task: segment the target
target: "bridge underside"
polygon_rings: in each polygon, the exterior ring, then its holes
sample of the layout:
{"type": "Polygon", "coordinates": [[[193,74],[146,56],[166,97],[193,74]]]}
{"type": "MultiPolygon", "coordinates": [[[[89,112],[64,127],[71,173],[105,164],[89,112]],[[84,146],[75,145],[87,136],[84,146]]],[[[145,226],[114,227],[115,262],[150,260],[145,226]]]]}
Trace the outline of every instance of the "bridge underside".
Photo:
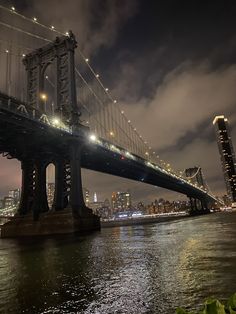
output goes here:
{"type": "MultiPolygon", "coordinates": [[[[6,110],[0,109],[0,152],[8,158],[16,158],[21,162],[22,172],[22,191],[21,200],[18,212],[17,225],[19,229],[22,224],[22,217],[31,217],[33,230],[43,216],[47,221],[47,214],[49,211],[46,190],[46,167],[52,162],[55,166],[55,194],[53,208],[53,212],[57,213],[66,209],[72,212],[73,217],[76,217],[81,220],[91,221],[91,224],[83,222],[88,228],[95,229],[99,226],[98,218],[93,215],[90,209],[86,208],[83,197],[81,175],[81,167],[146,183],[164,188],[187,195],[191,200],[191,207],[193,212],[207,211],[207,195],[176,178],[168,176],[169,175],[151,168],[146,165],[144,160],[140,158],[133,159],[127,158],[122,154],[111,151],[106,144],[104,145],[94,143],[89,140],[88,129],[81,126],[72,134],[64,130],[58,129],[39,121],[32,120],[22,115],[11,114],[6,110]],[[201,204],[199,209],[195,201],[196,199],[200,200],[201,204]]],[[[49,221],[53,221],[50,211],[50,216],[49,221]]],[[[66,218],[60,214],[55,220],[60,217],[66,218]]],[[[45,228],[43,227],[38,227],[39,230],[45,228]]],[[[13,224],[12,220],[9,224],[13,224]]],[[[81,224],[77,224],[82,228],[81,224]]]]}

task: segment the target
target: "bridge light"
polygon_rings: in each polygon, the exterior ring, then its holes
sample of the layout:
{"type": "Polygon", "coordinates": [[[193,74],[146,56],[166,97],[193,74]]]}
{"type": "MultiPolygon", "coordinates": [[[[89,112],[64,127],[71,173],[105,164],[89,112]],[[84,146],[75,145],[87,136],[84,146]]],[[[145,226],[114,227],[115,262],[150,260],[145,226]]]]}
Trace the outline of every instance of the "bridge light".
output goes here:
{"type": "Polygon", "coordinates": [[[24,54],[22,54],[23,59],[26,55],[24,54]]]}
{"type": "Polygon", "coordinates": [[[69,36],[69,32],[68,31],[64,34],[67,36],[69,36]]]}
{"type": "Polygon", "coordinates": [[[110,134],[111,137],[112,135],[114,138],[114,132],[112,131],[111,130],[109,134],[110,134]]]}
{"type": "Polygon", "coordinates": [[[110,89],[106,88],[105,87],[105,91],[108,91],[110,89]]]}
{"type": "Polygon", "coordinates": [[[60,124],[60,120],[57,118],[53,118],[52,122],[54,126],[55,125],[59,125],[60,124]]]}
{"type": "Polygon", "coordinates": [[[11,8],[12,11],[15,11],[15,7],[13,5],[11,8]]]}
{"type": "Polygon", "coordinates": [[[96,74],[96,77],[99,78],[99,74],[96,74]]]}
{"type": "Polygon", "coordinates": [[[87,62],[89,62],[89,59],[87,58],[84,60],[87,62]]]}
{"type": "Polygon", "coordinates": [[[46,101],[47,99],[47,95],[44,93],[43,93],[39,95],[41,96],[40,97],[41,99],[46,101]]]}
{"type": "Polygon", "coordinates": [[[95,142],[97,138],[96,135],[92,134],[91,134],[89,138],[91,141],[95,142]]]}
{"type": "Polygon", "coordinates": [[[128,123],[131,123],[131,120],[128,120],[128,123]]]}
{"type": "Polygon", "coordinates": [[[117,100],[112,101],[115,103],[117,103],[117,100]]]}
{"type": "Polygon", "coordinates": [[[150,154],[148,152],[144,152],[146,153],[144,154],[148,156],[150,154]]]}
{"type": "Polygon", "coordinates": [[[35,17],[33,17],[33,21],[36,22],[37,22],[37,18],[35,17]]]}
{"type": "Polygon", "coordinates": [[[122,109],[121,114],[124,114],[124,111],[122,109]]]}
{"type": "Polygon", "coordinates": [[[5,53],[9,53],[9,50],[5,50],[5,53]]]}
{"type": "Polygon", "coordinates": [[[56,28],[53,26],[51,26],[51,29],[54,30],[56,28]]]}

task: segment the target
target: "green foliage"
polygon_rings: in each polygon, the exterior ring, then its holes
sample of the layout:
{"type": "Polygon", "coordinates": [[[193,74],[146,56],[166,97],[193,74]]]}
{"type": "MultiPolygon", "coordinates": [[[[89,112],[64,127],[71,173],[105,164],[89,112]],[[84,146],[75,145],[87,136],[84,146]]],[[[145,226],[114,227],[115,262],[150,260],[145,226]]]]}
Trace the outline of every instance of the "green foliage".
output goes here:
{"type": "Polygon", "coordinates": [[[188,312],[181,308],[177,308],[176,310],[176,314],[236,314],[236,293],[233,295],[232,295],[226,303],[227,304],[223,304],[219,301],[215,299],[209,298],[209,299],[205,301],[203,309],[199,312],[198,313],[188,312]]]}

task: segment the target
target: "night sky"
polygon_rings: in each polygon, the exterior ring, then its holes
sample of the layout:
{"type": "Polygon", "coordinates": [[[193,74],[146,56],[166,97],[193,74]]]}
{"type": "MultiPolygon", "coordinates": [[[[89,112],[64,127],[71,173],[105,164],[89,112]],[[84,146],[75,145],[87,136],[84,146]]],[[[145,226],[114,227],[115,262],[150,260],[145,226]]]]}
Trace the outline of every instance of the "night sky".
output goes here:
{"type": "MultiPolygon", "coordinates": [[[[214,193],[218,195],[226,194],[212,120],[216,114],[224,114],[230,121],[232,138],[234,145],[236,140],[236,18],[236,1],[179,1],[103,0],[75,0],[59,1],[53,0],[25,1],[0,1],[4,6],[14,5],[19,12],[30,17],[35,16],[43,23],[66,30],[71,29],[76,35],[80,48],[89,59],[96,72],[100,74],[101,79],[109,88],[132,123],[159,155],[163,159],[171,163],[174,169],[180,170],[197,165],[201,166],[209,185],[214,193]]],[[[99,201],[110,196],[112,191],[129,189],[135,201],[142,200],[146,202],[162,197],[173,199],[179,199],[181,195],[147,185],[84,170],[84,184],[93,194],[96,190],[99,201]]],[[[20,186],[20,166],[14,161],[1,159],[0,184],[1,196],[10,189],[20,186]]]]}

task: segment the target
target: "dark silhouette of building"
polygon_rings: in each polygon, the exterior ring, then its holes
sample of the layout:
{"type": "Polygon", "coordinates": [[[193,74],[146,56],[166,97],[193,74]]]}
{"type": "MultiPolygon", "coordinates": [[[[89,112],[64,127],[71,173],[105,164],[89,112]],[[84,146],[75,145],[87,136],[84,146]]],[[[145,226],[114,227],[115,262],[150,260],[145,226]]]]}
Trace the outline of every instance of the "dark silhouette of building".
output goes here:
{"type": "Polygon", "coordinates": [[[235,156],[231,138],[229,128],[228,120],[223,115],[221,116],[216,116],[213,122],[215,126],[217,138],[218,146],[221,158],[222,169],[223,169],[226,186],[227,190],[227,193],[231,201],[234,202],[236,201],[236,183],[235,160],[235,156]]]}

